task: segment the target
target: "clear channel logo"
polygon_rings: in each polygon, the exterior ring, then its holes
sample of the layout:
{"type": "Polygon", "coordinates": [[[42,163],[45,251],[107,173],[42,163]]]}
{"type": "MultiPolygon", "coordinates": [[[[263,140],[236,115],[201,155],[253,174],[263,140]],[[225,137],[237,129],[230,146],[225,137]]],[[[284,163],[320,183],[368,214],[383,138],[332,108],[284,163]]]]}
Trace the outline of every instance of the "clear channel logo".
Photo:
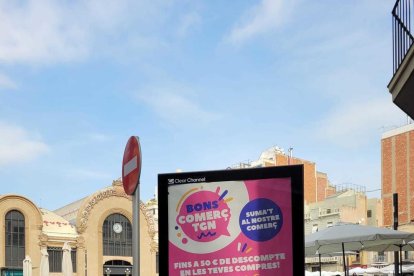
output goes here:
{"type": "Polygon", "coordinates": [[[206,182],[206,177],[195,178],[187,177],[189,178],[177,179],[168,179],[168,184],[176,184],[191,183],[195,183],[206,182]]]}

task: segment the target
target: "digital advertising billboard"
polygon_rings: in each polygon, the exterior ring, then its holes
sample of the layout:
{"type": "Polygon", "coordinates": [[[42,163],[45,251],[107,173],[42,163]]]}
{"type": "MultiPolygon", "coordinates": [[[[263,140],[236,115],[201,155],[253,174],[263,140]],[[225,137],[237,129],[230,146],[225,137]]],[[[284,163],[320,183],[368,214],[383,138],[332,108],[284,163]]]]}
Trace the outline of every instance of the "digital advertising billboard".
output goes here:
{"type": "Polygon", "coordinates": [[[245,276],[304,275],[303,183],[303,165],[232,170],[161,174],[158,177],[159,215],[159,274],[172,276],[209,275],[241,275],[245,276]]]}

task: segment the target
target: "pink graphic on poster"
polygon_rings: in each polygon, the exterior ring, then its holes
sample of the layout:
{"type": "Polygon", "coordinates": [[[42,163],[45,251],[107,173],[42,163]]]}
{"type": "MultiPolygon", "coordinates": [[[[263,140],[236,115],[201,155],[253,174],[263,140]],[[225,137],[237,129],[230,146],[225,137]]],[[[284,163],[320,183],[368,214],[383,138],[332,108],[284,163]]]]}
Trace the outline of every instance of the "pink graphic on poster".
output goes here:
{"type": "Polygon", "coordinates": [[[216,239],[222,235],[230,235],[227,229],[230,219],[230,210],[226,202],[221,197],[217,197],[217,193],[209,191],[198,191],[188,196],[183,202],[176,220],[177,223],[183,231],[190,239],[201,242],[210,242],[216,239]]]}
{"type": "Polygon", "coordinates": [[[243,181],[230,181],[169,186],[169,275],[179,276],[192,275],[239,275],[248,276],[293,275],[291,188],[290,178],[278,178],[243,181]]]}

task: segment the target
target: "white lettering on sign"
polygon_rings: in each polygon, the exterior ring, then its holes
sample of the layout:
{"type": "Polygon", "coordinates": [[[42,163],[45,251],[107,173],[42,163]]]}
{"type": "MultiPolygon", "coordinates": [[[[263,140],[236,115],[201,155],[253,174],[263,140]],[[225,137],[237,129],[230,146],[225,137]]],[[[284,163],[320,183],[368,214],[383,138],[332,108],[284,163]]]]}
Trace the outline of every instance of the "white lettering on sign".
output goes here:
{"type": "Polygon", "coordinates": [[[136,169],[138,164],[137,161],[137,156],[134,156],[134,158],[127,162],[124,166],[124,174],[123,176],[125,177],[135,169],[136,169]]]}

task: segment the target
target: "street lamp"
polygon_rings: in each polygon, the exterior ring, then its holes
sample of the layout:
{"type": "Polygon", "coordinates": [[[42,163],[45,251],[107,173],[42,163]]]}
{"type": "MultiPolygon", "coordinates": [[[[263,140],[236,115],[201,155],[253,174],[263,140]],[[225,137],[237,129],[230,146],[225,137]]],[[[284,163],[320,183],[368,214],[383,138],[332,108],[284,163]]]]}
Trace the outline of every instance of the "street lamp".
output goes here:
{"type": "Polygon", "coordinates": [[[128,268],[127,267],[125,271],[126,275],[127,276],[129,276],[131,273],[130,269],[128,268]]]}
{"type": "Polygon", "coordinates": [[[105,270],[106,276],[110,276],[111,270],[111,269],[107,267],[105,270]]]}

